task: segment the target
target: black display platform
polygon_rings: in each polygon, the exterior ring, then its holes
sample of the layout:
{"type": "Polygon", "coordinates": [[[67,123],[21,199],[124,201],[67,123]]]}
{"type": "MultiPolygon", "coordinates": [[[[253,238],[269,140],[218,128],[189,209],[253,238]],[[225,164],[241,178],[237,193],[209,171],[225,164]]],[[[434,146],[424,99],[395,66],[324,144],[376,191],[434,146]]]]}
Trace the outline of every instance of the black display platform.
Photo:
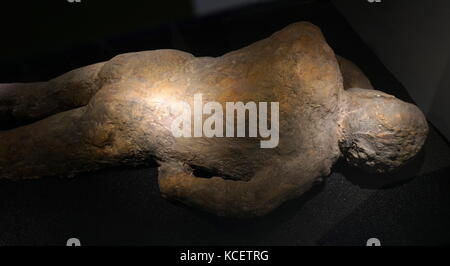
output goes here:
{"type": "MultiPolygon", "coordinates": [[[[163,199],[158,192],[156,168],[124,169],[111,169],[83,175],[73,179],[48,178],[15,182],[0,180],[0,245],[65,245],[67,238],[78,237],[83,245],[210,245],[232,244],[241,245],[365,245],[368,238],[377,237],[383,245],[433,245],[450,244],[450,146],[431,124],[431,129],[423,151],[409,166],[394,175],[372,176],[339,162],[325,182],[298,199],[288,202],[272,213],[264,217],[246,220],[219,218],[163,199]],[[386,185],[386,180],[393,180],[394,184],[386,185]]],[[[167,26],[133,32],[74,47],[32,56],[12,66],[0,64],[2,82],[29,81],[35,78],[47,79],[76,67],[104,60],[119,53],[160,48],[176,48],[191,52],[197,56],[216,56],[241,47],[267,36],[292,22],[304,20],[312,22],[321,28],[327,40],[336,53],[356,62],[372,81],[374,87],[411,102],[406,91],[363,42],[331,4],[325,1],[306,3],[284,1],[257,5],[195,20],[188,20],[167,26]]]]}

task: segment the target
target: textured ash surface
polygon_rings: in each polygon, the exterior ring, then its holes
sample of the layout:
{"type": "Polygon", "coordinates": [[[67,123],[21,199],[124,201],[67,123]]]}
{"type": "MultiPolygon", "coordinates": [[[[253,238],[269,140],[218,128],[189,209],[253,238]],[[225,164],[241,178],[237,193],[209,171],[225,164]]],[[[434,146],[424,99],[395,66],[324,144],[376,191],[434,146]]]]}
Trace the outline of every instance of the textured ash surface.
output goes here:
{"type": "Polygon", "coordinates": [[[70,176],[111,166],[147,164],[152,159],[160,163],[159,186],[163,196],[225,216],[257,216],[266,214],[287,200],[300,196],[323,177],[329,175],[333,164],[343,154],[351,164],[379,172],[395,170],[420,151],[428,131],[427,122],[418,108],[387,94],[374,90],[365,76],[356,66],[342,58],[338,61],[319,28],[308,22],[297,22],[286,27],[267,38],[219,57],[195,57],[191,54],[175,50],[157,50],[119,55],[108,61],[78,69],[45,83],[0,85],[6,104],[6,113],[17,119],[31,120],[50,116],[26,126],[0,132],[0,171],[2,178],[19,179],[56,175],[70,176]],[[203,93],[203,101],[216,101],[224,106],[226,102],[280,102],[280,142],[274,149],[261,149],[256,138],[174,138],[170,130],[172,122],[176,116],[170,108],[179,101],[192,102],[195,93],[203,93]],[[215,173],[212,178],[201,178],[192,174],[195,166],[215,173]],[[363,87],[344,90],[344,85],[363,87]]]}
{"type": "MultiPolygon", "coordinates": [[[[450,148],[434,128],[430,126],[430,132],[423,150],[407,168],[395,175],[369,175],[339,161],[326,181],[301,197],[285,204],[269,215],[249,220],[232,220],[205,214],[196,210],[173,204],[161,198],[157,180],[157,168],[129,169],[112,169],[83,175],[73,179],[48,178],[15,182],[0,179],[0,243],[5,245],[24,244],[43,244],[64,245],[69,237],[79,237],[84,245],[210,245],[225,244],[258,245],[284,245],[337,244],[364,245],[369,237],[378,237],[384,245],[397,245],[401,244],[430,245],[450,243],[450,185],[449,180],[450,148]],[[407,180],[385,188],[387,181],[407,180]]],[[[411,101],[405,90],[354,32],[332,6],[323,3],[309,5],[283,4],[258,8],[252,7],[241,12],[213,17],[195,23],[178,25],[189,48],[173,42],[169,29],[143,32],[106,40],[115,54],[131,51],[155,49],[165,47],[184,48],[197,55],[220,55],[258,40],[294,21],[307,20],[319,25],[336,53],[349,58],[360,66],[369,77],[374,86],[407,101],[411,101]]],[[[83,48],[66,50],[62,53],[43,54],[35,59],[24,60],[24,64],[28,64],[28,71],[23,70],[20,65],[1,62],[3,81],[36,80],[45,80],[73,68],[108,59],[113,54],[103,46],[91,44],[83,48]]]]}

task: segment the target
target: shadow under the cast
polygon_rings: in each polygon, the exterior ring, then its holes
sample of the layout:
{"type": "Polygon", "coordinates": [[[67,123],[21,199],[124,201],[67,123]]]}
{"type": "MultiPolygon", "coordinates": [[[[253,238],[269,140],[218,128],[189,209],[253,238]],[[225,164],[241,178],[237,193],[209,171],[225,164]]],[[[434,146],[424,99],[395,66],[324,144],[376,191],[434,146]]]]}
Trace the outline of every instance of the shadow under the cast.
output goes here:
{"type": "MultiPolygon", "coordinates": [[[[279,224],[291,219],[301,211],[303,205],[311,199],[322,192],[324,189],[326,180],[322,180],[322,182],[315,183],[312,188],[299,197],[285,202],[275,209],[267,214],[260,216],[242,218],[218,216],[214,214],[193,207],[187,206],[179,202],[170,200],[171,201],[182,208],[188,208],[190,212],[214,225],[217,230],[231,234],[230,237],[233,239],[232,235],[239,236],[239,239],[247,239],[243,236],[251,237],[252,234],[259,235],[262,230],[268,230],[271,228],[275,227],[279,224]]],[[[327,177],[322,178],[326,179],[327,177]]]]}
{"type": "Polygon", "coordinates": [[[425,149],[422,149],[418,154],[411,159],[403,166],[391,172],[383,173],[369,173],[359,168],[350,166],[345,160],[344,158],[340,158],[337,163],[333,166],[332,171],[340,173],[353,184],[368,189],[385,189],[395,187],[406,183],[410,181],[419,174],[425,159],[425,149]]]}

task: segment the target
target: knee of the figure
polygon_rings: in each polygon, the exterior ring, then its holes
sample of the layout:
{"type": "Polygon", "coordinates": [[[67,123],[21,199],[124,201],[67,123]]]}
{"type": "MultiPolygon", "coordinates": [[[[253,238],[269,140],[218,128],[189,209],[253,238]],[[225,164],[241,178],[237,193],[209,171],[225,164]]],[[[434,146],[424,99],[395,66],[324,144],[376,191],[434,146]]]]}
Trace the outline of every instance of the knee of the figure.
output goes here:
{"type": "Polygon", "coordinates": [[[152,123],[155,118],[152,110],[145,101],[145,98],[139,98],[137,92],[131,89],[127,90],[125,84],[111,84],[102,89],[94,96],[86,107],[82,120],[81,130],[88,142],[97,147],[108,149],[110,153],[121,155],[126,155],[147,156],[147,153],[155,149],[158,141],[163,142],[163,139],[155,137],[158,135],[157,128],[158,124],[152,123]]]}
{"type": "Polygon", "coordinates": [[[428,126],[425,117],[418,107],[414,105],[400,100],[392,96],[376,90],[352,89],[345,92],[345,106],[340,124],[341,132],[340,147],[347,161],[351,164],[362,168],[371,172],[387,172],[395,169],[403,165],[419,152],[423,145],[428,132],[428,126]]]}
{"type": "Polygon", "coordinates": [[[97,99],[94,99],[87,105],[79,123],[80,133],[85,143],[89,144],[97,150],[111,153],[124,153],[124,150],[128,150],[125,144],[129,145],[132,141],[126,136],[132,136],[127,132],[132,130],[130,127],[122,123],[124,119],[121,118],[121,113],[124,113],[117,102],[103,98],[99,99],[96,95],[97,99]]]}

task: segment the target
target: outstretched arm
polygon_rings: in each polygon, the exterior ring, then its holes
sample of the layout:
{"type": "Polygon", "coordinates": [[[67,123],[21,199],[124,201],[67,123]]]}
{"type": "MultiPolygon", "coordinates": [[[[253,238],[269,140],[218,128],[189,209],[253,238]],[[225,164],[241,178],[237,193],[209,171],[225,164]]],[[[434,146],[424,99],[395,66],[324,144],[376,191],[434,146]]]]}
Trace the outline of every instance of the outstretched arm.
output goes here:
{"type": "Polygon", "coordinates": [[[343,78],[344,88],[346,90],[351,88],[374,89],[370,81],[358,66],[349,60],[338,55],[335,56],[339,64],[340,70],[343,78]]]}
{"type": "Polygon", "coordinates": [[[310,189],[316,179],[317,174],[307,169],[298,170],[298,160],[294,160],[291,162],[284,162],[283,167],[277,167],[273,166],[262,169],[256,173],[250,181],[240,181],[225,179],[221,177],[204,178],[194,176],[191,169],[177,162],[160,162],[159,173],[159,184],[160,190],[163,196],[180,201],[188,205],[199,207],[220,216],[246,217],[261,216],[271,211],[287,200],[298,196],[310,189]]]}

